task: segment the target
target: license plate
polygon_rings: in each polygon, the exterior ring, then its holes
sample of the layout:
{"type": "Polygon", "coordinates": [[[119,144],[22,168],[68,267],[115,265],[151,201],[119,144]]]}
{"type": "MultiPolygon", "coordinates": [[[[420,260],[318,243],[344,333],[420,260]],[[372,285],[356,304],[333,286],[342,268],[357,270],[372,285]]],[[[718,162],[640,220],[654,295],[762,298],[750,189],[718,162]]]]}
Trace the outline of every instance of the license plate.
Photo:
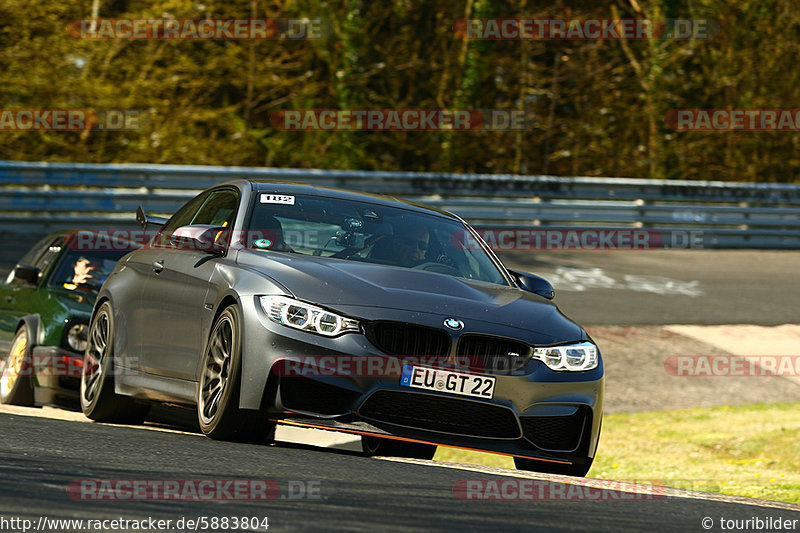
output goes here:
{"type": "Polygon", "coordinates": [[[400,381],[402,386],[466,396],[491,399],[493,396],[496,378],[489,376],[474,375],[445,370],[408,365],[404,365],[400,381]]]}

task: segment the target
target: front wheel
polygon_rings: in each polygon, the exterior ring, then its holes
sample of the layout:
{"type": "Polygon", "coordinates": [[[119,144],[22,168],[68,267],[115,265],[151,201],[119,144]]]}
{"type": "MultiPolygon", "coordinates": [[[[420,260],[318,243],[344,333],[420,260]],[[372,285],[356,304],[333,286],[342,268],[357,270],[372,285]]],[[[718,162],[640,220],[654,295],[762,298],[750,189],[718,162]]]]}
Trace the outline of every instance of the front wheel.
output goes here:
{"type": "Polygon", "coordinates": [[[434,457],[437,447],[434,445],[410,442],[394,439],[389,439],[370,436],[362,436],[361,440],[363,452],[369,456],[389,456],[418,459],[430,460],[434,457]]]}
{"type": "Polygon", "coordinates": [[[114,342],[114,324],[111,304],[106,300],[101,306],[95,315],[89,328],[87,348],[85,353],[80,388],[80,400],[82,412],[89,418],[96,421],[138,424],[143,421],[149,409],[149,405],[136,403],[132,398],[116,394],[114,388],[113,364],[114,342]]]}
{"type": "Polygon", "coordinates": [[[0,379],[0,403],[24,406],[32,406],[34,402],[33,384],[30,375],[32,368],[30,362],[30,344],[28,338],[28,326],[22,325],[13,338],[9,353],[2,362],[2,375],[0,379]]]}
{"type": "Polygon", "coordinates": [[[213,439],[257,443],[267,443],[274,440],[275,424],[269,421],[267,416],[260,412],[240,409],[239,404],[241,381],[242,337],[242,322],[238,306],[232,305],[224,310],[214,323],[203,358],[201,375],[198,387],[197,410],[199,425],[204,434],[213,439]]]}

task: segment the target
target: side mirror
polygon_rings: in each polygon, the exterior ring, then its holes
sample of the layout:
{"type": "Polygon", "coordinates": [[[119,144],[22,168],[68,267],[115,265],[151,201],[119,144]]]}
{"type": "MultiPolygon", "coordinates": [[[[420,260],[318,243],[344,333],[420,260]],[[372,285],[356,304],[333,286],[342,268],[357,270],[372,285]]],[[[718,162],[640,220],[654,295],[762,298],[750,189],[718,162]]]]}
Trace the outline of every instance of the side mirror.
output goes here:
{"type": "Polygon", "coordinates": [[[550,283],[545,279],[534,274],[510,271],[514,278],[522,289],[548,299],[553,299],[555,295],[554,289],[550,283]]]}
{"type": "Polygon", "coordinates": [[[225,249],[224,238],[221,243],[217,238],[220,233],[228,230],[224,227],[198,224],[199,225],[189,225],[180,227],[175,230],[170,237],[170,243],[178,249],[196,250],[214,254],[222,253],[225,249]]]}
{"type": "Polygon", "coordinates": [[[14,269],[14,279],[18,279],[32,285],[38,285],[40,271],[39,268],[25,264],[17,264],[14,269]]]}
{"type": "Polygon", "coordinates": [[[151,224],[159,227],[163,226],[168,220],[167,218],[159,217],[147,214],[141,206],[138,206],[136,214],[136,220],[142,227],[145,231],[147,228],[147,226],[151,224]]]}

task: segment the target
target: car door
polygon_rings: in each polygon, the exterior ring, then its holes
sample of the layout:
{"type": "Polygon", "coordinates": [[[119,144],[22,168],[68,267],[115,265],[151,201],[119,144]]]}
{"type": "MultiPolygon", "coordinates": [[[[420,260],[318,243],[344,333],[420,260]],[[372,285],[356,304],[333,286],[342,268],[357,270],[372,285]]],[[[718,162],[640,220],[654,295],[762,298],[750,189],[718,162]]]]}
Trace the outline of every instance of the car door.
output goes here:
{"type": "MultiPolygon", "coordinates": [[[[0,288],[0,350],[7,351],[15,333],[17,324],[22,317],[35,311],[37,294],[37,286],[15,278],[12,270],[0,288]]],[[[36,267],[43,273],[62,250],[64,237],[49,235],[41,240],[20,259],[19,264],[24,264],[36,267]]]]}
{"type": "Polygon", "coordinates": [[[160,354],[164,352],[161,318],[161,311],[163,300],[159,291],[159,280],[165,255],[170,251],[167,245],[174,230],[189,223],[207,198],[209,193],[204,192],[190,200],[177,211],[173,215],[158,232],[150,244],[133,254],[128,266],[135,269],[137,276],[141,280],[141,289],[135,303],[129,306],[131,310],[129,320],[130,333],[137,341],[136,360],[135,368],[153,373],[161,373],[158,369],[160,354]]]}
{"type": "Polygon", "coordinates": [[[194,214],[189,218],[167,227],[159,239],[158,246],[153,248],[155,270],[147,285],[147,299],[159,307],[157,333],[152,336],[155,343],[143,357],[144,370],[150,373],[182,379],[195,379],[197,365],[207,334],[202,319],[207,314],[204,310],[210,282],[217,260],[215,256],[201,250],[176,248],[168,240],[175,228],[189,224],[204,224],[229,227],[233,224],[239,203],[239,194],[237,190],[224,188],[211,191],[194,214]]]}

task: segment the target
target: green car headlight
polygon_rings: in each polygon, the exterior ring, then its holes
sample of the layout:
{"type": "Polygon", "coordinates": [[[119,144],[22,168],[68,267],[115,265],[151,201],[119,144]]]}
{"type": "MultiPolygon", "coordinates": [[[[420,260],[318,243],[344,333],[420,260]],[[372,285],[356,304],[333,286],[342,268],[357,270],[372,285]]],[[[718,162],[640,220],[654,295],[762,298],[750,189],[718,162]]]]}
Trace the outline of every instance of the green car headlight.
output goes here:
{"type": "Polygon", "coordinates": [[[301,301],[283,296],[261,296],[260,301],[261,305],[266,314],[274,321],[293,328],[332,337],[347,332],[360,332],[360,326],[358,321],[306,303],[301,301]]]}
{"type": "Polygon", "coordinates": [[[543,361],[550,369],[560,371],[582,371],[591,370],[597,367],[598,363],[598,353],[596,345],[588,342],[583,342],[577,344],[548,347],[534,348],[533,354],[533,358],[543,361]]]}
{"type": "Polygon", "coordinates": [[[87,346],[87,340],[88,326],[83,323],[76,323],[70,327],[67,333],[67,342],[70,348],[75,351],[81,353],[85,351],[87,346]]]}

